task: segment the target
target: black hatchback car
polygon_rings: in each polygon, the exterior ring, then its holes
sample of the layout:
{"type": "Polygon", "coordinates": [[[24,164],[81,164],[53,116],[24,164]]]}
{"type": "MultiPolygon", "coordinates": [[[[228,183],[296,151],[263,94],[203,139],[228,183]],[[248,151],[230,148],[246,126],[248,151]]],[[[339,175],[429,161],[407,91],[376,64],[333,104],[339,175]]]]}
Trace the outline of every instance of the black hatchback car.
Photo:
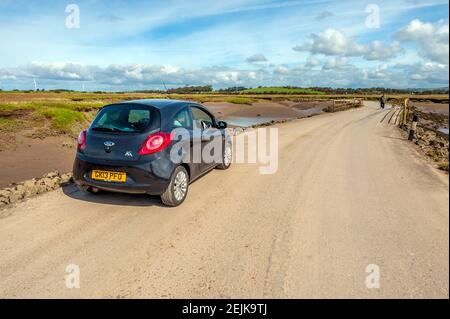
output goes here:
{"type": "Polygon", "coordinates": [[[76,184],[82,190],[93,193],[103,190],[130,193],[146,193],[152,195],[160,195],[163,203],[169,206],[178,206],[185,200],[188,190],[188,184],[214,168],[226,169],[230,167],[232,159],[232,143],[226,131],[227,123],[218,120],[202,105],[187,101],[150,99],[130,101],[104,106],[99,112],[88,129],[81,132],[78,138],[78,147],[73,167],[73,177],[76,184]]]}

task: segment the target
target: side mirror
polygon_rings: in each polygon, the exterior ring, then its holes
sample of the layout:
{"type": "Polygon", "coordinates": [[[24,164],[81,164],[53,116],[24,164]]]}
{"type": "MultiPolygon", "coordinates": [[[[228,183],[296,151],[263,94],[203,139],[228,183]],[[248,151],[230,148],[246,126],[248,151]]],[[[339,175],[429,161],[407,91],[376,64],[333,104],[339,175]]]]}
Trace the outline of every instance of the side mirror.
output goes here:
{"type": "Polygon", "coordinates": [[[219,129],[223,129],[227,128],[227,123],[223,121],[218,121],[217,124],[217,128],[219,129]]]}

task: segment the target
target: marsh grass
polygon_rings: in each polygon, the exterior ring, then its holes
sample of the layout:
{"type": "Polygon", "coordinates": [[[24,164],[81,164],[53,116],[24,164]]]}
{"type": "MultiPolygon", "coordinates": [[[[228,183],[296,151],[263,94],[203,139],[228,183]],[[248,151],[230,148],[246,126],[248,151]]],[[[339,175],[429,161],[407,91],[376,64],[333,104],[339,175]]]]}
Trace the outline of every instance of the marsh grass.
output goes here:
{"type": "Polygon", "coordinates": [[[226,99],[226,103],[227,102],[235,104],[244,104],[251,105],[253,101],[252,99],[245,97],[234,97],[226,99]]]}
{"type": "MultiPolygon", "coordinates": [[[[227,102],[237,104],[251,104],[258,101],[291,101],[343,99],[357,98],[371,100],[379,99],[379,95],[329,95],[309,89],[273,87],[251,89],[233,94],[226,94],[215,92],[200,94],[174,94],[131,92],[118,93],[86,92],[0,92],[0,129],[4,136],[6,131],[12,133],[26,128],[39,129],[50,134],[66,134],[73,135],[78,132],[80,128],[86,128],[100,108],[105,105],[122,101],[138,99],[172,99],[192,101],[201,103],[210,102],[227,102]]],[[[427,95],[413,96],[404,94],[389,95],[388,99],[396,99],[400,101],[406,97],[413,99],[448,102],[448,95],[427,95]]]]}
{"type": "Polygon", "coordinates": [[[51,128],[56,132],[65,133],[71,133],[72,127],[77,123],[82,123],[86,122],[86,118],[85,113],[95,110],[101,107],[103,103],[96,102],[92,103],[80,102],[81,103],[71,102],[55,102],[38,101],[34,102],[12,103],[0,104],[0,117],[1,123],[0,127],[4,130],[7,128],[11,130],[19,130],[25,127],[35,128],[45,120],[49,122],[51,128]]]}
{"type": "Polygon", "coordinates": [[[305,94],[322,95],[325,93],[318,91],[314,90],[305,88],[281,87],[261,87],[259,88],[254,88],[242,91],[244,92],[242,93],[259,94],[305,94]]]}
{"type": "Polygon", "coordinates": [[[68,109],[62,108],[44,108],[46,109],[41,109],[37,112],[45,117],[50,120],[52,125],[55,129],[65,133],[68,133],[73,125],[77,122],[81,122],[85,119],[83,113],[76,111],[68,109]]]}

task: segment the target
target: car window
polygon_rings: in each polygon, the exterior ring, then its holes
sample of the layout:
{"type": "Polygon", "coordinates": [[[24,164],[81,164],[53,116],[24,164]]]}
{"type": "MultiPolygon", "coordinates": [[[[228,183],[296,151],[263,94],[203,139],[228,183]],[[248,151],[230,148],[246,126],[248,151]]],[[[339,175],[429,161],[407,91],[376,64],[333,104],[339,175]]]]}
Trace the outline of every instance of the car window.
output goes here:
{"type": "Polygon", "coordinates": [[[140,121],[148,121],[150,118],[150,111],[148,110],[130,110],[128,114],[128,122],[131,123],[137,123],[140,121]]]}
{"type": "Polygon", "coordinates": [[[95,118],[91,127],[93,130],[102,131],[131,132],[142,132],[148,129],[155,129],[160,127],[160,119],[159,112],[153,108],[140,106],[128,105],[112,105],[103,108],[95,118]]]}
{"type": "Polygon", "coordinates": [[[194,126],[196,128],[204,128],[213,127],[213,120],[211,116],[205,112],[200,109],[195,107],[191,107],[192,114],[194,126]],[[203,122],[205,126],[202,126],[202,122],[203,122]]]}
{"type": "Polygon", "coordinates": [[[190,114],[187,108],[183,110],[176,114],[173,120],[173,127],[183,127],[188,128],[192,126],[192,122],[190,114]]]}

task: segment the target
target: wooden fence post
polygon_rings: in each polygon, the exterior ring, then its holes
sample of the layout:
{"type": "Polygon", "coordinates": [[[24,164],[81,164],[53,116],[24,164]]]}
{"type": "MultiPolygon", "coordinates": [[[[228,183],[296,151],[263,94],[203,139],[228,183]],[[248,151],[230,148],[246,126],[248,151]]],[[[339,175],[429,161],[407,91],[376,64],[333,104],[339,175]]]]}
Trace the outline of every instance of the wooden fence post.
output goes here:
{"type": "Polygon", "coordinates": [[[407,97],[404,102],[404,106],[403,121],[403,125],[407,125],[407,121],[408,109],[408,104],[409,100],[407,97]]]}
{"type": "Polygon", "coordinates": [[[415,133],[417,125],[418,120],[418,116],[415,114],[413,117],[413,121],[410,128],[408,139],[409,141],[413,141],[415,137],[415,133]]]}

